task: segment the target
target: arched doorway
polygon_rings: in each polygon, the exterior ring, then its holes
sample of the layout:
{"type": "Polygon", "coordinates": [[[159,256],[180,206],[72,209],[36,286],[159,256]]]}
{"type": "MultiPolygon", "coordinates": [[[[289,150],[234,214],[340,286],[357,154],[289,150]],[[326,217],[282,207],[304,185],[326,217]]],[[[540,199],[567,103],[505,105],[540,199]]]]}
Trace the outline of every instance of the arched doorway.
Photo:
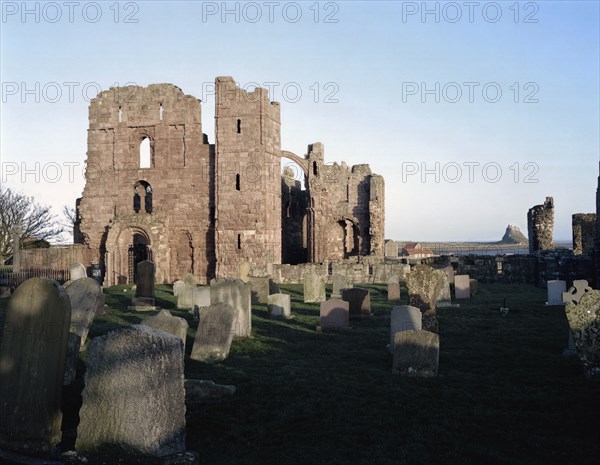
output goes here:
{"type": "Polygon", "coordinates": [[[149,246],[149,241],[147,237],[139,233],[134,233],[133,235],[132,242],[129,247],[128,254],[128,280],[129,284],[136,283],[136,267],[139,262],[147,260],[152,261],[152,252],[149,246]]]}

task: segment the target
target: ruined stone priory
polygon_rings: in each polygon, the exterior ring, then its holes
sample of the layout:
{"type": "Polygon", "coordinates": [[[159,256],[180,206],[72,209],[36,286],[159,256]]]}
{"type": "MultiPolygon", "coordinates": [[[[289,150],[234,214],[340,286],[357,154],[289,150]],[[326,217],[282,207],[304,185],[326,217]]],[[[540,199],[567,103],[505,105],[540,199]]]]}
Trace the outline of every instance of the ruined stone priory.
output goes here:
{"type": "Polygon", "coordinates": [[[75,227],[75,242],[84,246],[88,263],[83,265],[100,264],[104,269],[104,286],[134,283],[136,264],[147,259],[155,263],[157,283],[173,282],[190,272],[202,285],[214,278],[235,278],[241,263],[250,262],[253,268],[268,270],[271,265],[332,262],[359,256],[383,257],[384,235],[384,181],[382,176],[372,173],[368,165],[326,164],[323,143],[311,143],[304,158],[282,149],[280,139],[280,104],[269,100],[267,89],[257,88],[250,92],[238,87],[232,77],[217,77],[215,83],[215,142],[210,144],[202,129],[201,101],[172,84],[118,87],[102,92],[90,102],[86,180],[82,196],[77,202],[77,221],[75,227]],[[298,166],[298,177],[287,164],[282,174],[282,157],[298,166]]]}

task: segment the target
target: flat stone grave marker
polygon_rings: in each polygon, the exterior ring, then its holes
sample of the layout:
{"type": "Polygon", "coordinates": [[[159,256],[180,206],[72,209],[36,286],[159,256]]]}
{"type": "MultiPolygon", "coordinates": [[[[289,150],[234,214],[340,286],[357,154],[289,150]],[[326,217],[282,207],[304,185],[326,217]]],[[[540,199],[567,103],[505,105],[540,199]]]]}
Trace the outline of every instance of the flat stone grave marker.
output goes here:
{"type": "Polygon", "coordinates": [[[547,283],[547,288],[548,300],[545,305],[563,305],[563,295],[566,291],[566,281],[562,280],[548,280],[547,283]]]}
{"type": "Polygon", "coordinates": [[[157,457],[162,457],[185,452],[185,403],[183,347],[179,338],[156,329],[139,325],[116,330],[95,338],[90,345],[87,361],[87,367],[75,447],[78,453],[99,454],[104,451],[109,444],[111,453],[157,457]]]}
{"type": "Polygon", "coordinates": [[[28,455],[51,458],[59,454],[58,446],[61,441],[61,399],[71,313],[70,301],[64,289],[54,286],[49,280],[42,278],[30,278],[18,287],[8,302],[0,347],[0,448],[28,455]]]}
{"type": "Polygon", "coordinates": [[[280,317],[288,319],[292,317],[291,312],[291,299],[290,295],[282,293],[274,294],[268,296],[268,310],[271,317],[280,317]]]}
{"type": "Polygon", "coordinates": [[[139,324],[160,330],[177,337],[182,340],[184,353],[185,353],[186,337],[187,336],[188,324],[184,318],[174,316],[167,310],[162,309],[157,315],[145,319],[139,324]]]}
{"type": "Polygon", "coordinates": [[[87,277],[87,273],[86,268],[83,264],[79,262],[74,262],[76,263],[71,264],[69,268],[70,276],[70,281],[74,281],[82,278],[86,278],[87,277]]]}
{"type": "Polygon", "coordinates": [[[234,324],[236,313],[231,305],[220,302],[211,305],[202,309],[199,323],[190,357],[195,360],[205,362],[221,361],[227,358],[232,342],[233,337],[235,333],[234,324]]]}
{"type": "Polygon", "coordinates": [[[455,299],[470,299],[471,294],[470,289],[470,280],[469,275],[455,275],[455,299]]]}
{"type": "Polygon", "coordinates": [[[394,307],[391,312],[390,335],[390,351],[393,352],[394,348],[394,339],[395,335],[398,331],[417,330],[422,330],[422,314],[419,308],[405,305],[394,307]]]}
{"type": "Polygon", "coordinates": [[[309,303],[322,302],[326,300],[326,291],[325,280],[323,276],[318,275],[314,273],[306,273],[304,277],[303,285],[304,291],[304,302],[309,303]]]}
{"type": "Polygon", "coordinates": [[[394,341],[393,372],[406,376],[423,377],[432,377],[437,375],[439,364],[439,335],[428,331],[410,330],[406,331],[400,331],[395,334],[394,341]]]}
{"type": "Polygon", "coordinates": [[[325,332],[346,331],[350,329],[349,324],[349,303],[339,299],[330,299],[320,304],[320,326],[316,329],[319,331],[325,332]]]}
{"type": "Polygon", "coordinates": [[[359,317],[371,316],[370,293],[369,289],[359,288],[351,288],[347,289],[342,289],[342,300],[349,302],[349,312],[350,318],[359,317]]]}
{"type": "Polygon", "coordinates": [[[222,279],[224,280],[211,280],[210,284],[211,300],[211,305],[220,302],[226,303],[232,306],[236,313],[234,324],[234,332],[236,337],[250,337],[252,332],[251,293],[252,287],[250,283],[245,283],[240,280],[222,279]]]}

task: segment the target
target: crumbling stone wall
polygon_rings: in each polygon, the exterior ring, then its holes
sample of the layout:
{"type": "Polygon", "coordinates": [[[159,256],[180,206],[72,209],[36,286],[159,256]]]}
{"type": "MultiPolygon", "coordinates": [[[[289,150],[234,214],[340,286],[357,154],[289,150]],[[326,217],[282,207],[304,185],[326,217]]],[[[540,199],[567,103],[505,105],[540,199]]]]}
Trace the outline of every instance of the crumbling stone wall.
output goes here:
{"type": "Polygon", "coordinates": [[[550,250],[554,249],[553,235],[554,219],[554,206],[552,197],[546,197],[544,204],[535,206],[528,210],[528,223],[529,251],[532,254],[539,251],[550,250]]]}
{"type": "Polygon", "coordinates": [[[322,262],[328,257],[340,259],[350,256],[383,256],[383,177],[372,174],[368,166],[324,165],[322,144],[313,144],[303,159],[280,149],[280,104],[269,101],[267,90],[258,88],[251,92],[239,88],[231,77],[218,77],[216,81],[215,144],[210,144],[202,130],[200,101],[171,84],[114,88],[99,94],[90,104],[86,182],[82,197],[77,202],[77,221],[73,236],[90,251],[86,265],[98,263],[106,267],[105,285],[133,282],[136,262],[149,259],[156,263],[156,282],[172,282],[191,272],[201,284],[214,277],[235,277],[241,264],[248,261],[258,269],[268,270],[284,258],[291,263],[322,262]],[[305,175],[306,190],[280,173],[281,157],[287,154],[300,163],[305,175]]]}
{"type": "Polygon", "coordinates": [[[583,213],[572,214],[572,226],[573,248],[573,253],[576,255],[586,254],[587,255],[593,255],[594,249],[594,244],[596,232],[596,223],[597,219],[595,213],[584,214],[583,213]]]}

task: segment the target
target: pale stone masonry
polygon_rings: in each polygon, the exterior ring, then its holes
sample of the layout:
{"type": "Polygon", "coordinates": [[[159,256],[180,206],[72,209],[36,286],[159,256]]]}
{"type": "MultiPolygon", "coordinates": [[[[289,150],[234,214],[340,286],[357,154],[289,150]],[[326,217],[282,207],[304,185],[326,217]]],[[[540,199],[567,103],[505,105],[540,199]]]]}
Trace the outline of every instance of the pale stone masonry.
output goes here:
{"type": "Polygon", "coordinates": [[[84,265],[98,263],[105,266],[104,285],[133,282],[135,265],[144,259],[156,263],[156,282],[173,282],[187,273],[193,274],[199,283],[206,284],[212,278],[235,278],[241,263],[249,262],[253,269],[269,270],[272,266],[284,263],[318,263],[358,256],[383,257],[384,235],[384,182],[382,177],[372,173],[368,165],[326,164],[322,143],[311,144],[304,158],[281,149],[280,104],[269,101],[267,89],[258,88],[249,93],[237,86],[232,77],[217,77],[216,82],[215,109],[215,143],[211,145],[202,130],[201,101],[171,84],[153,84],[146,87],[130,86],[103,91],[90,103],[86,181],[82,197],[77,202],[77,221],[75,235],[86,248],[84,265]],[[290,159],[299,166],[305,184],[281,173],[281,157],[290,159]]]}
{"type": "Polygon", "coordinates": [[[554,249],[553,235],[554,221],[554,205],[552,197],[546,197],[544,204],[535,206],[529,209],[527,217],[528,221],[529,253],[532,254],[541,251],[550,250],[554,249]]]}

